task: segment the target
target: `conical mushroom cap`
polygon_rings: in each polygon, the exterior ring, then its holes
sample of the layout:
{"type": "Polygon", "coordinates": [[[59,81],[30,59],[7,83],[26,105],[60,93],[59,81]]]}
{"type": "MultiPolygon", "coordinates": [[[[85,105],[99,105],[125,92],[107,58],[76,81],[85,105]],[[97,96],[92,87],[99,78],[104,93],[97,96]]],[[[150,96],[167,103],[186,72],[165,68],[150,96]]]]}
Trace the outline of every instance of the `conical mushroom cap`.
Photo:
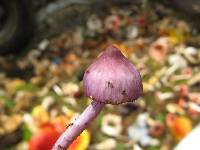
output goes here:
{"type": "Polygon", "coordinates": [[[118,48],[117,48],[113,46],[109,46],[96,61],[87,68],[84,75],[83,80],[84,91],[85,95],[91,97],[93,100],[98,101],[103,103],[118,104],[127,102],[131,102],[137,99],[142,93],[142,84],[141,77],[138,71],[133,64],[128,61],[123,55],[118,48]]]}

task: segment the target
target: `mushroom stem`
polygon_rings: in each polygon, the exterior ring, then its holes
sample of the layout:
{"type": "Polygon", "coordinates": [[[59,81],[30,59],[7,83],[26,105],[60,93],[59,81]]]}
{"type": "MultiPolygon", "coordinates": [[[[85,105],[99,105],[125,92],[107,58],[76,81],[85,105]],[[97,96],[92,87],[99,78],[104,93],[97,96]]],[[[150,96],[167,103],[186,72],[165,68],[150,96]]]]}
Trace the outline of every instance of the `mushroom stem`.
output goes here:
{"type": "Polygon", "coordinates": [[[70,145],[81,133],[96,117],[100,112],[104,106],[106,104],[94,101],[84,110],[84,112],[73,122],[75,123],[70,124],[68,128],[62,134],[56,142],[52,149],[53,150],[66,150],[70,145]]]}

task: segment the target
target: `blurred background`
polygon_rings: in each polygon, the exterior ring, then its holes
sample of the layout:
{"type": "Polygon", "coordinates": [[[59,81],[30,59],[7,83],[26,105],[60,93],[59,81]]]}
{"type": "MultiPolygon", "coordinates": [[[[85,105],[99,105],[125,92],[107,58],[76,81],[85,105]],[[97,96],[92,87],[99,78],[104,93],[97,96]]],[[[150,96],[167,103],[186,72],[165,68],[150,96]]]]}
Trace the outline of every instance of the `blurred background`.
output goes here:
{"type": "MultiPolygon", "coordinates": [[[[172,150],[197,126],[200,120],[200,36],[199,32],[200,0],[156,0],[152,1],[144,0],[18,0],[0,0],[0,150],[50,150],[52,146],[61,133],[67,128],[68,124],[78,116],[91,101],[83,95],[82,80],[84,71],[105,48],[111,44],[119,48],[122,52],[140,71],[143,81],[143,96],[133,103],[129,103],[118,106],[107,105],[96,120],[74,141],[68,150],[172,150]]],[[[189,149],[194,150],[200,149],[191,144],[189,149]]],[[[186,150],[180,148],[176,150],[186,150]]]]}

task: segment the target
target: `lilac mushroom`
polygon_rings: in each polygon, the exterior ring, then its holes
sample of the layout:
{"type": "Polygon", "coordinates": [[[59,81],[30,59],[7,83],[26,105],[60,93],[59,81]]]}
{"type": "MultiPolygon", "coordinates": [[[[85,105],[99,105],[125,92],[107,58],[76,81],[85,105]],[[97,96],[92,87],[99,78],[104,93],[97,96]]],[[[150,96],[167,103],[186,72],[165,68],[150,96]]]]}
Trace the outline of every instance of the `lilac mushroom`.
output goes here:
{"type": "Polygon", "coordinates": [[[102,54],[102,55],[97,58],[97,60],[86,69],[83,79],[83,83],[84,91],[85,95],[90,97],[93,101],[92,102],[79,117],[78,119],[74,121],[60,137],[55,144],[52,150],[66,150],[70,145],[80,134],[96,117],[100,112],[105,105],[106,104],[111,104],[116,105],[128,102],[132,102],[138,98],[142,93],[142,84],[141,77],[138,71],[134,66],[134,65],[127,60],[120,51],[119,49],[113,46],[109,46],[102,54]]]}

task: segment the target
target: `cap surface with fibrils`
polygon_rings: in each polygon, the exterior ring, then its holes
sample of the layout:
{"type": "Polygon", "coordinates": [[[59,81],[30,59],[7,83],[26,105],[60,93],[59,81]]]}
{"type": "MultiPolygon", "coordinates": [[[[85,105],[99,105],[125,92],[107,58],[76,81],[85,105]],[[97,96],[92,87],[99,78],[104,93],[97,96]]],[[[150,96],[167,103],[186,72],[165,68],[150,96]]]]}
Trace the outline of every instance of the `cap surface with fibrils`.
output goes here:
{"type": "Polygon", "coordinates": [[[97,58],[97,60],[86,69],[83,80],[84,91],[85,95],[90,97],[95,101],[112,104],[119,104],[127,102],[131,102],[137,99],[142,93],[142,84],[141,77],[138,71],[133,64],[128,61],[123,55],[118,48],[115,47],[111,45],[102,53],[102,55],[97,58]]]}

